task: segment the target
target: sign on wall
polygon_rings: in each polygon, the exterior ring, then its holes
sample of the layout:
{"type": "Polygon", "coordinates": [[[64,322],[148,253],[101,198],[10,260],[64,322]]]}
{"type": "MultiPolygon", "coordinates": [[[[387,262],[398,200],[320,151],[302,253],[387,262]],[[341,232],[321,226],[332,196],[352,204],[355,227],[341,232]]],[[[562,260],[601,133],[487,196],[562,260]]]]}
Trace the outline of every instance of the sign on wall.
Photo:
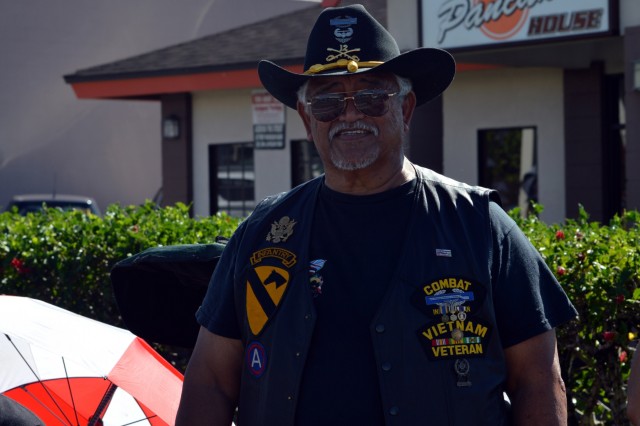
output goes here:
{"type": "Polygon", "coordinates": [[[610,0],[421,0],[422,20],[422,46],[448,48],[466,48],[496,44],[524,42],[534,42],[539,40],[607,34],[611,32],[611,13],[610,0]]]}
{"type": "Polygon", "coordinates": [[[252,92],[252,108],[254,143],[254,149],[282,149],[285,145],[285,106],[264,90],[257,90],[252,92]]]}

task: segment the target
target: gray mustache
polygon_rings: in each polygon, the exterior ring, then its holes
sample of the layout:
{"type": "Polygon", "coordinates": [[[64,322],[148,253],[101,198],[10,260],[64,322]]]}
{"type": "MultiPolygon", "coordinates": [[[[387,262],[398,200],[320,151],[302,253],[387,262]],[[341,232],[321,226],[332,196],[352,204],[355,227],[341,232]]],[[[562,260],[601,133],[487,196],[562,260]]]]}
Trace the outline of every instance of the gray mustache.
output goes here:
{"type": "Polygon", "coordinates": [[[342,131],[347,130],[360,130],[367,131],[371,132],[374,136],[378,136],[379,132],[378,128],[371,124],[361,121],[357,121],[352,123],[342,122],[338,122],[332,126],[329,132],[329,140],[332,140],[336,134],[342,131]]]}

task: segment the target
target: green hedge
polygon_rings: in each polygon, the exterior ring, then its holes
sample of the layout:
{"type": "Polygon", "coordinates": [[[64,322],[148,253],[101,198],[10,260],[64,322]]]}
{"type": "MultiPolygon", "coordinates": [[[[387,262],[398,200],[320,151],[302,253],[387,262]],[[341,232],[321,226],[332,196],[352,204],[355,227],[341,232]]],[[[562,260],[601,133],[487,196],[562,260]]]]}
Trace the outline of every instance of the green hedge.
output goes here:
{"type": "MultiPolygon", "coordinates": [[[[541,254],[578,310],[579,319],[557,329],[559,353],[567,391],[570,423],[584,425],[603,424],[628,425],[625,412],[626,404],[626,383],[640,323],[640,215],[637,211],[627,212],[611,220],[607,226],[589,220],[588,214],[581,207],[579,218],[575,220],[567,220],[561,225],[548,225],[540,221],[535,214],[521,219],[516,209],[510,213],[541,254]]],[[[541,210],[540,206],[535,206],[537,213],[541,210]]]]}
{"type": "MultiPolygon", "coordinates": [[[[40,299],[88,317],[120,327],[124,326],[114,298],[110,278],[110,270],[118,261],[151,247],[180,244],[213,243],[218,236],[229,237],[237,227],[240,220],[223,214],[205,218],[191,219],[189,212],[189,207],[179,203],[172,207],[160,208],[148,200],[144,205],[123,207],[112,204],[101,218],[78,211],[63,211],[49,207],[42,213],[21,216],[14,212],[0,213],[0,294],[14,294],[40,299]]],[[[183,369],[189,353],[181,349],[153,344],[157,349],[178,368],[183,369]]]]}
{"type": "MultiPolygon", "coordinates": [[[[510,213],[542,255],[579,311],[580,319],[558,329],[558,347],[569,400],[570,424],[627,424],[624,412],[626,403],[625,390],[633,348],[640,324],[640,261],[639,212],[627,212],[615,218],[606,226],[590,220],[584,209],[577,220],[568,220],[563,224],[546,225],[535,214],[522,219],[515,209],[510,213]]],[[[13,213],[0,213],[0,294],[17,294],[41,299],[89,317],[115,325],[123,326],[112,294],[109,272],[113,265],[120,260],[153,246],[213,242],[217,236],[230,236],[241,220],[224,215],[195,219],[189,218],[189,208],[182,204],[160,209],[150,202],[140,206],[121,207],[117,205],[110,206],[103,217],[49,209],[42,214],[33,214],[23,217],[13,213]]],[[[190,354],[168,347],[156,346],[159,351],[179,368],[183,369],[190,354]]]]}

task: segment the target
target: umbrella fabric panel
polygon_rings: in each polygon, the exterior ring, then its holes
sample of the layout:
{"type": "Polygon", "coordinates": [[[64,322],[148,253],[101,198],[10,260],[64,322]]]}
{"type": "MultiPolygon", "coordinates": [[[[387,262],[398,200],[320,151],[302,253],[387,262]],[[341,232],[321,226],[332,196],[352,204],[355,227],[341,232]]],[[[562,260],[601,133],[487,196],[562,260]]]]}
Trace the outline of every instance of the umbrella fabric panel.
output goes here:
{"type": "Polygon", "coordinates": [[[22,338],[15,336],[11,337],[3,333],[0,337],[0,359],[2,359],[2,374],[0,374],[0,393],[29,382],[40,380],[48,380],[63,377],[106,377],[109,370],[105,369],[96,370],[92,363],[78,362],[77,358],[65,358],[56,353],[34,345],[22,338]]]}
{"type": "Polygon", "coordinates": [[[97,414],[102,416],[104,425],[145,424],[152,426],[172,425],[174,421],[182,387],[183,376],[145,342],[128,331],[95,321],[33,299],[0,295],[0,393],[4,393],[38,414],[46,424],[59,425],[71,424],[84,426],[97,414]],[[69,348],[60,343],[65,342],[69,348]]]}
{"type": "Polygon", "coordinates": [[[123,355],[118,363],[109,374],[109,379],[118,386],[134,396],[142,403],[161,418],[172,422],[179,404],[179,398],[168,398],[167,395],[180,395],[182,389],[183,377],[176,369],[140,338],[136,338],[123,355]]]}
{"type": "MultiPolygon", "coordinates": [[[[95,375],[105,376],[114,366],[135,337],[131,332],[84,317],[38,300],[13,296],[2,296],[0,300],[0,332],[27,340],[32,347],[38,347],[63,357],[67,360],[72,360],[95,375]],[[30,317],[24,318],[27,313],[30,317]]],[[[0,392],[5,389],[0,388],[0,392]]]]}
{"type": "Polygon", "coordinates": [[[0,379],[0,393],[26,382],[27,383],[33,381],[35,377],[33,372],[26,365],[36,365],[30,346],[27,342],[22,339],[16,338],[11,338],[4,333],[0,335],[0,360],[2,360],[0,379]]]}
{"type": "Polygon", "coordinates": [[[103,418],[103,422],[104,426],[114,426],[129,425],[142,426],[146,425],[155,426],[165,426],[169,425],[149,409],[134,399],[126,392],[121,389],[117,389],[109,406],[103,418]]]}
{"type": "Polygon", "coordinates": [[[15,400],[32,411],[48,424],[71,424],[76,425],[78,420],[81,424],[87,424],[89,418],[94,414],[110,384],[108,380],[97,378],[76,378],[72,379],[58,379],[32,383],[7,391],[5,395],[15,400]]]}
{"type": "MultiPolygon", "coordinates": [[[[61,380],[52,381],[45,383],[47,391],[40,384],[32,384],[28,386],[8,391],[5,395],[18,402],[42,419],[45,425],[75,425],[85,426],[96,412],[103,394],[108,386],[109,382],[103,379],[102,394],[98,395],[95,388],[88,381],[97,379],[71,379],[74,396],[73,404],[69,402],[68,392],[63,388],[67,385],[61,380]],[[84,395],[78,398],[80,388],[83,388],[92,395],[84,395]],[[87,411],[87,407],[93,407],[87,411]],[[45,405],[46,401],[51,403],[45,405]]],[[[102,418],[104,426],[140,425],[165,426],[169,424],[158,417],[146,407],[140,405],[131,395],[120,389],[117,389],[102,418]]]]}

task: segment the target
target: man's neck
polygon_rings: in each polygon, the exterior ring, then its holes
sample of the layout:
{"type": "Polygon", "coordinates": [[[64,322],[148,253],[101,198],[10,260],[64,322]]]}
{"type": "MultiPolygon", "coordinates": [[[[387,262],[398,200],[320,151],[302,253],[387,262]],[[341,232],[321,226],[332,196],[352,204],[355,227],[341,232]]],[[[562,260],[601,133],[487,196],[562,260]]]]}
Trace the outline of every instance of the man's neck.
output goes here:
{"type": "Polygon", "coordinates": [[[383,192],[397,187],[415,178],[416,174],[415,169],[408,159],[404,158],[402,162],[396,166],[386,169],[381,169],[373,167],[353,171],[331,170],[327,170],[325,177],[325,184],[332,190],[343,193],[357,195],[365,195],[383,192]]]}

